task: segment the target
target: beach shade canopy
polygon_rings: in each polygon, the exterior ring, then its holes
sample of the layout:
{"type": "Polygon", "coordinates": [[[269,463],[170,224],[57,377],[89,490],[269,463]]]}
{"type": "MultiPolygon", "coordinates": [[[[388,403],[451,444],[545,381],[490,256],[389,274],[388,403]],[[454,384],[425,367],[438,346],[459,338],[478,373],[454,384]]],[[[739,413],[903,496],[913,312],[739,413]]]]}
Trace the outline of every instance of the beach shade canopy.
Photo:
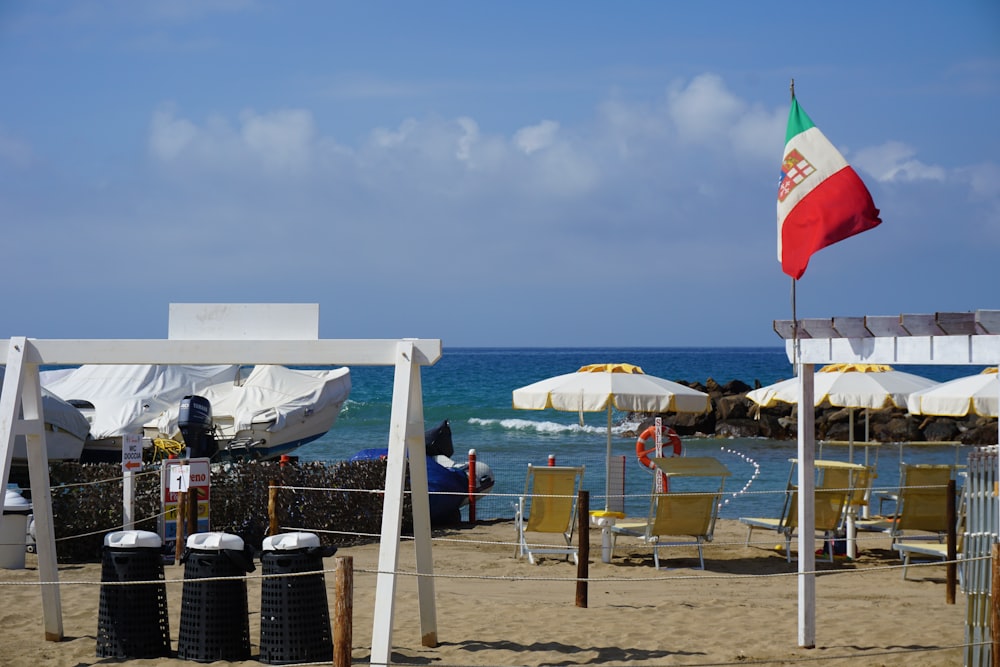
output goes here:
{"type": "MultiPolygon", "coordinates": [[[[612,444],[612,407],[621,411],[653,413],[679,412],[684,413],[705,413],[711,408],[710,398],[707,394],[678,383],[645,374],[640,367],[628,363],[587,365],[574,372],[553,377],[513,390],[513,408],[540,410],[551,408],[559,411],[580,412],[588,412],[607,411],[607,470],[610,470],[612,444]]],[[[606,476],[605,498],[610,497],[610,479],[606,476]]]]}
{"type": "Polygon", "coordinates": [[[987,417],[998,417],[998,404],[1000,404],[1000,378],[997,373],[997,367],[989,367],[980,373],[941,383],[931,388],[912,393],[907,400],[907,406],[910,414],[962,417],[971,414],[987,417]]]}
{"type": "MultiPolygon", "coordinates": [[[[824,365],[814,376],[815,407],[825,404],[849,409],[849,440],[850,446],[849,459],[853,460],[853,409],[881,409],[891,407],[906,408],[908,398],[912,393],[936,386],[937,382],[921,376],[894,370],[891,366],[879,364],[844,364],[824,365]]],[[[799,394],[799,378],[796,377],[748,392],[746,397],[763,408],[773,407],[777,403],[797,403],[799,394]]]]}

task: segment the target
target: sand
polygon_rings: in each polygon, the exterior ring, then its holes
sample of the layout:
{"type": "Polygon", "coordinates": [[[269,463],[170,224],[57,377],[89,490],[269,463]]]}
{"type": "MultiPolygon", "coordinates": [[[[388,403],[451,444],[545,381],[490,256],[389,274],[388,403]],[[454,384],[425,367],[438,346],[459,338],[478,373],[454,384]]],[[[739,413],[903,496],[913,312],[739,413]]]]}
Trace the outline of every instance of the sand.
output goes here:
{"type": "MultiPolygon", "coordinates": [[[[816,565],[825,575],[817,578],[816,648],[798,648],[797,566],[773,549],[779,538],[758,531],[764,542],[744,547],[745,530],[739,522],[720,520],[715,542],[706,548],[706,571],[697,571],[694,547],[669,549],[675,569],[656,571],[648,548],[629,538],[621,538],[612,564],[601,563],[600,532],[592,531],[587,608],[576,607],[576,566],[555,557],[534,565],[515,557],[513,522],[503,521],[435,533],[434,551],[438,647],[422,647],[415,576],[399,576],[392,638],[394,663],[417,665],[676,665],[783,664],[940,666],[963,664],[965,599],[959,590],[956,605],[946,604],[945,566],[936,565],[909,570],[910,580],[904,581],[886,537],[866,537],[856,561],[816,565]]],[[[95,657],[100,587],[70,582],[100,582],[100,563],[60,566],[64,641],[44,641],[40,592],[37,586],[6,585],[10,582],[38,582],[37,560],[29,553],[24,570],[0,570],[0,664],[12,667],[81,666],[119,662],[95,657]]],[[[353,660],[357,665],[369,662],[373,617],[378,545],[343,548],[336,556],[352,556],[354,572],[353,660]]],[[[252,660],[230,664],[258,665],[261,580],[252,578],[247,583],[252,660]]],[[[177,647],[182,583],[167,584],[172,649],[177,647]]],[[[197,663],[174,657],[125,661],[131,665],[189,665],[197,663]]],[[[414,547],[408,542],[401,548],[400,571],[414,571],[414,547]]],[[[334,556],[324,562],[332,570],[325,575],[332,615],[334,556]]],[[[166,579],[181,580],[184,565],[167,565],[166,579]]]]}

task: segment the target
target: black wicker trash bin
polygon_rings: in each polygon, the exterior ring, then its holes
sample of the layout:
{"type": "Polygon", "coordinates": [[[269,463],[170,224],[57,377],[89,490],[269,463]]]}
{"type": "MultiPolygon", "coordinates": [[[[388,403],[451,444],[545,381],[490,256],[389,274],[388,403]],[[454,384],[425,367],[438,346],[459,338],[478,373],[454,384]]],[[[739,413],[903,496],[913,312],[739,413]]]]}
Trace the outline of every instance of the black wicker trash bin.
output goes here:
{"type": "Polygon", "coordinates": [[[110,533],[105,536],[102,560],[102,585],[100,591],[96,653],[98,657],[127,658],[143,659],[170,656],[169,623],[165,583],[138,583],[130,585],[126,582],[147,582],[164,581],[160,535],[147,531],[130,530],[110,533]]]}
{"type": "Polygon", "coordinates": [[[255,569],[250,555],[240,537],[224,533],[210,532],[193,534],[188,538],[182,560],[185,566],[177,653],[179,658],[201,662],[246,660],[250,658],[250,645],[247,588],[245,579],[211,580],[220,577],[240,577],[255,569]],[[198,579],[210,579],[203,582],[198,579]]]}
{"type": "Polygon", "coordinates": [[[261,561],[262,574],[260,621],[260,662],[279,665],[309,662],[329,662],[332,658],[332,638],[327,595],[323,571],[323,558],[335,554],[335,547],[321,547],[319,537],[312,533],[296,532],[270,536],[264,540],[261,561]],[[292,576],[271,576],[267,575],[296,575],[292,576]]]}

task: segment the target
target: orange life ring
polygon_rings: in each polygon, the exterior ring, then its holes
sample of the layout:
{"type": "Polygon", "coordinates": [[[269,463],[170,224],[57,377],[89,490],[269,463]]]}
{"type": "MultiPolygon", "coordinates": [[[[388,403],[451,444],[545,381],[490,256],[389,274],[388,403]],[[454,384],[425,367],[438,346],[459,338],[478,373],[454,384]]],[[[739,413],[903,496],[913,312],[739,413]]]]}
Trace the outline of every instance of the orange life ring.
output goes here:
{"type": "MultiPolygon", "coordinates": [[[[655,425],[647,428],[638,438],[636,444],[636,453],[639,463],[646,468],[652,470],[653,464],[650,458],[651,454],[655,455],[655,433],[656,429],[655,425]],[[647,447],[651,438],[653,442],[652,447],[647,447]]],[[[668,444],[672,446],[673,452],[673,456],[681,456],[682,452],[682,443],[677,433],[671,428],[663,425],[661,429],[662,443],[665,450],[668,444]]]]}

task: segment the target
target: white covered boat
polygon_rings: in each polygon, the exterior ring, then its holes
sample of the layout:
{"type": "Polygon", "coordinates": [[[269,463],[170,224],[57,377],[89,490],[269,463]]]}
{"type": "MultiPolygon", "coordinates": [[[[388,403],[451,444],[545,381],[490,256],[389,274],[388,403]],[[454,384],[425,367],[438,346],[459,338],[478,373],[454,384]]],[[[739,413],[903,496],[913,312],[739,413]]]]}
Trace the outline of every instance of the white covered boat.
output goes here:
{"type": "MultiPolygon", "coordinates": [[[[74,407],[43,388],[41,392],[47,456],[50,461],[79,460],[89,433],[90,424],[84,415],[74,407]]],[[[27,461],[26,441],[24,435],[16,435],[14,442],[12,457],[15,462],[27,461]]],[[[0,365],[0,386],[2,384],[6,369],[0,365]]]]}
{"type": "Polygon", "coordinates": [[[84,461],[120,461],[122,436],[128,433],[142,434],[148,446],[154,438],[180,439],[177,418],[181,402],[187,396],[201,396],[211,401],[214,437],[221,449],[236,449],[258,458],[274,458],[321,436],[331,428],[350,392],[349,368],[324,371],[294,370],[279,366],[257,366],[243,379],[239,365],[194,366],[190,365],[86,365],[67,371],[46,371],[41,374],[42,386],[79,409],[90,421],[90,435],[81,457],[84,461]]]}
{"type": "MultiPolygon", "coordinates": [[[[334,424],[351,390],[350,369],[316,370],[291,369],[278,365],[257,365],[241,383],[227,382],[215,384],[199,392],[210,404],[216,439],[220,450],[233,456],[263,459],[271,459],[290,452],[324,435],[334,424]]],[[[180,403],[171,407],[145,426],[145,437],[180,439],[178,421],[180,403]]]]}
{"type": "Polygon", "coordinates": [[[232,382],[238,377],[239,367],[234,365],[194,366],[180,365],[122,365],[100,364],[65,370],[43,371],[40,376],[42,387],[81,411],[90,424],[90,436],[79,459],[85,462],[121,461],[122,436],[126,434],[142,434],[144,424],[175,405],[186,395],[195,394],[216,383],[227,381],[232,382]]]}

